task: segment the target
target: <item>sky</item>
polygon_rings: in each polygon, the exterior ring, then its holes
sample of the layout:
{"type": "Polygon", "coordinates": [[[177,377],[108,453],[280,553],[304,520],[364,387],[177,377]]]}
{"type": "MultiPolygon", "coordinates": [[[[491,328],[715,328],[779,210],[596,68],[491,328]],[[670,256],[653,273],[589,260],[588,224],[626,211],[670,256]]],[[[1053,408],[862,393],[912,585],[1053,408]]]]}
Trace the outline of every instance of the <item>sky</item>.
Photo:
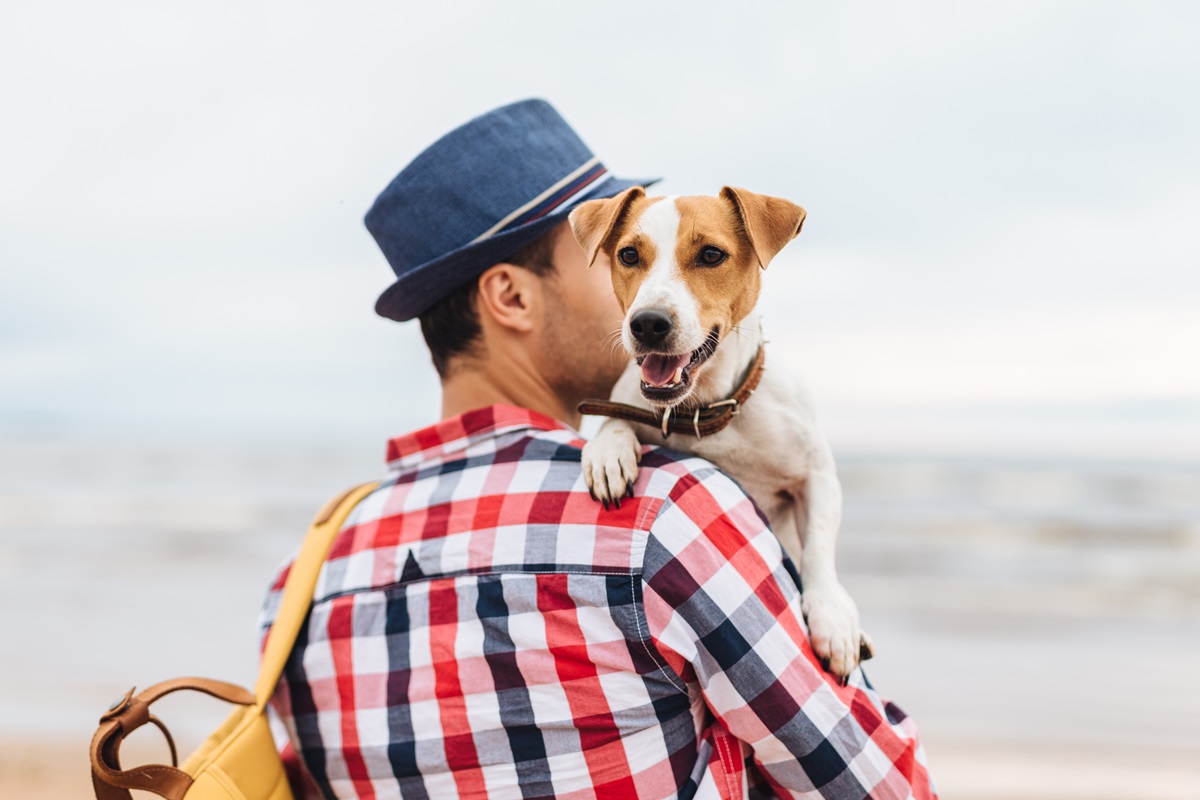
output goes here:
{"type": "Polygon", "coordinates": [[[869,452],[983,452],[1200,459],[1200,53],[1200,7],[1188,3],[1038,2],[817,4],[800,2],[670,4],[620,1],[601,3],[27,3],[5,8],[0,34],[0,435],[25,436],[385,438],[433,421],[439,389],[417,328],[377,318],[372,305],[392,275],[362,224],[362,214],[395,173],[439,135],[489,108],[534,95],[551,100],[615,174],[664,177],[663,194],[715,194],[725,183],[793,199],[810,212],[803,232],[768,268],[761,304],[774,365],[804,376],[836,449],[869,452]]]}

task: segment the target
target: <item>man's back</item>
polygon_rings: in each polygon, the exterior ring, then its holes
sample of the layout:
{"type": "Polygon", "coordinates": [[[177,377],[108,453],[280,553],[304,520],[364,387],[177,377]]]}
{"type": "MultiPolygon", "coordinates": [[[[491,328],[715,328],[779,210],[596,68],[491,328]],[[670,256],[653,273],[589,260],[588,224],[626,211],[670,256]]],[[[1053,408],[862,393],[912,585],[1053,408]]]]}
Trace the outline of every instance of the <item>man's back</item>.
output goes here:
{"type": "MultiPolygon", "coordinates": [[[[356,509],[332,547],[310,614],[273,702],[312,777],[325,794],[340,797],[672,797],[697,791],[737,795],[762,778],[779,789],[841,797],[930,795],[916,731],[899,710],[876,697],[858,672],[850,687],[835,687],[815,664],[804,633],[793,575],[752,502],[710,464],[659,450],[646,453],[635,496],[611,511],[590,499],[581,477],[578,435],[555,421],[524,409],[499,405],[467,413],[389,443],[389,479],[356,509]]],[[[274,617],[282,574],[267,604],[265,625],[274,617]]]]}

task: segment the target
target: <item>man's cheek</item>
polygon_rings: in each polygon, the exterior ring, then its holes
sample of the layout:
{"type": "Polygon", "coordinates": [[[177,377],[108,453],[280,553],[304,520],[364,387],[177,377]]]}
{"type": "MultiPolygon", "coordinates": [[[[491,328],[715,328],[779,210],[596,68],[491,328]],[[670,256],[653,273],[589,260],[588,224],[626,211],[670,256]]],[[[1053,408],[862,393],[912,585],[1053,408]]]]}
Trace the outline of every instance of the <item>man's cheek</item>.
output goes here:
{"type": "Polygon", "coordinates": [[[602,265],[598,264],[593,266],[589,273],[587,296],[584,300],[584,308],[589,310],[593,316],[609,330],[615,330],[621,323],[623,319],[623,313],[614,291],[610,271],[602,265]]]}

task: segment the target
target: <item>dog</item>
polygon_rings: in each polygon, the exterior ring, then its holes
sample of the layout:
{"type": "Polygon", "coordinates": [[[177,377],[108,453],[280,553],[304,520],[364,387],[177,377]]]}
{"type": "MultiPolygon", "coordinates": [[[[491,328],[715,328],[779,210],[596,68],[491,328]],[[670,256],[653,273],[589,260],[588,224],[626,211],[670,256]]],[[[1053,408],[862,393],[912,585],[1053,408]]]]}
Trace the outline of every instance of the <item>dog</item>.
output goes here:
{"type": "Polygon", "coordinates": [[[612,285],[624,315],[620,340],[633,359],[615,386],[610,403],[584,404],[581,411],[610,415],[582,452],[583,476],[593,496],[607,506],[632,493],[643,443],[664,444],[672,429],[682,434],[669,442],[672,448],[709,459],[736,479],[764,512],[782,545],[799,567],[802,589],[801,603],[814,651],[829,671],[845,681],[861,660],[873,655],[873,645],[860,627],[857,607],[836,576],[834,552],[841,516],[842,493],[830,447],[817,427],[808,392],[779,370],[763,370],[763,339],[755,306],[761,289],[761,275],[775,255],[799,234],[807,212],[788,200],[725,186],[716,197],[648,197],[640,186],[610,198],[583,202],[569,214],[569,223],[591,266],[602,252],[612,260],[612,285]]]}

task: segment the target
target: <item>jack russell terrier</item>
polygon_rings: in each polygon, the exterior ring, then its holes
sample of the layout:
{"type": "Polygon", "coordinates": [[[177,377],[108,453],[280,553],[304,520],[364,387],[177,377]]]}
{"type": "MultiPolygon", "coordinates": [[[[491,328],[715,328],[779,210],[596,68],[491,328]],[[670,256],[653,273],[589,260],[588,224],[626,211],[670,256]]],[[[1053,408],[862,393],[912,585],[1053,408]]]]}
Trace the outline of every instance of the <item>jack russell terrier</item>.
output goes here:
{"type": "Polygon", "coordinates": [[[640,442],[664,444],[670,432],[682,433],[670,446],[709,459],[735,478],[763,510],[782,545],[797,563],[802,583],[802,606],[814,650],[831,672],[844,680],[873,649],[869,639],[860,629],[857,607],[838,580],[833,561],[840,522],[842,495],[830,447],[816,426],[810,398],[781,371],[763,371],[763,340],[755,308],[761,285],[760,273],[780,250],[800,232],[806,210],[786,200],[725,186],[717,197],[649,197],[637,186],[612,198],[585,202],[572,211],[568,220],[591,265],[602,251],[612,262],[612,285],[625,316],[620,334],[623,345],[634,359],[617,383],[610,402],[587,402],[579,410],[610,417],[582,451],[583,473],[592,495],[607,506],[631,495],[641,455],[640,442]]]}

